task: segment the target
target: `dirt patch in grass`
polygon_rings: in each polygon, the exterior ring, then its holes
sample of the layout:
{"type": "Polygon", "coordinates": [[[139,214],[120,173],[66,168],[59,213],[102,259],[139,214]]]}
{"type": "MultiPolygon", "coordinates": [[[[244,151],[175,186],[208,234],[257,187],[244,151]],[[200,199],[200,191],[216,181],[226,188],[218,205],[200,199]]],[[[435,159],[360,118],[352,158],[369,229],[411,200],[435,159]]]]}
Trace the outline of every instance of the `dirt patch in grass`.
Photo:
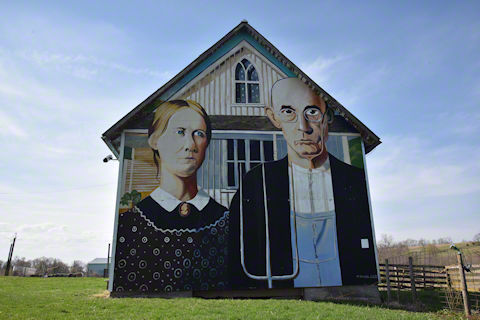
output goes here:
{"type": "Polygon", "coordinates": [[[108,290],[104,290],[102,293],[94,294],[93,293],[92,297],[97,298],[109,298],[110,296],[110,292],[108,290]]]}

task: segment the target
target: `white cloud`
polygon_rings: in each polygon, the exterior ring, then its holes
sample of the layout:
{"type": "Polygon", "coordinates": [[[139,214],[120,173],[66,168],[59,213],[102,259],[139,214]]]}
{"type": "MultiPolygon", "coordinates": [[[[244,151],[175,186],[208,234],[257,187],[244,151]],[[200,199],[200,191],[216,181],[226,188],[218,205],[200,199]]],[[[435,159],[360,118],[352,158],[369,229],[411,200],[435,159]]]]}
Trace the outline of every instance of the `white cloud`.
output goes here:
{"type": "Polygon", "coordinates": [[[107,71],[113,71],[136,75],[142,75],[151,76],[166,80],[173,76],[172,72],[160,72],[152,70],[148,68],[137,68],[114,62],[108,61],[92,56],[88,56],[81,54],[69,55],[58,53],[31,51],[24,51],[19,54],[22,58],[35,64],[40,67],[65,73],[83,79],[91,80],[95,78],[101,73],[107,71]]]}
{"type": "Polygon", "coordinates": [[[65,232],[66,228],[66,226],[57,225],[52,223],[40,223],[42,224],[24,225],[23,225],[18,228],[18,232],[22,233],[23,234],[25,239],[30,239],[35,238],[39,235],[37,234],[50,233],[58,233],[65,232]]]}
{"type": "Polygon", "coordinates": [[[13,228],[17,234],[14,256],[23,256],[32,259],[43,256],[47,256],[61,259],[68,263],[78,259],[88,262],[97,256],[103,256],[106,248],[98,248],[98,243],[106,242],[105,235],[92,230],[75,230],[66,225],[50,223],[25,224],[15,228],[11,224],[0,223],[0,242],[10,243],[13,237],[13,228]]]}
{"type": "Polygon", "coordinates": [[[477,181],[480,177],[480,150],[475,150],[459,145],[452,145],[441,147],[429,145],[428,140],[411,137],[385,136],[381,145],[369,156],[368,163],[371,183],[372,196],[375,201],[385,202],[412,199],[439,198],[452,195],[461,195],[480,191],[480,185],[477,181]],[[462,161],[458,161],[458,155],[463,155],[462,161]]]}
{"type": "Polygon", "coordinates": [[[335,72],[335,68],[339,67],[338,65],[351,59],[351,56],[341,54],[333,57],[328,57],[320,56],[316,58],[313,62],[301,64],[300,68],[310,77],[321,86],[329,80],[335,72]]]}
{"type": "Polygon", "coordinates": [[[0,110],[0,136],[10,137],[23,138],[27,137],[27,132],[11,117],[6,114],[0,110]]]}
{"type": "Polygon", "coordinates": [[[351,107],[355,104],[366,101],[367,98],[375,94],[379,91],[380,86],[390,74],[390,68],[381,63],[376,63],[366,62],[364,55],[357,53],[346,54],[340,53],[330,57],[322,56],[317,57],[314,61],[300,64],[302,70],[320,86],[337,99],[341,104],[351,107]]]}
{"type": "Polygon", "coordinates": [[[99,19],[91,19],[84,17],[61,14],[51,11],[47,13],[36,10],[29,10],[25,8],[4,16],[0,23],[0,34],[5,42],[28,48],[48,49],[60,52],[80,52],[86,54],[92,53],[92,52],[103,55],[110,55],[124,52],[129,48],[127,44],[130,40],[122,28],[112,23],[99,19]]]}
{"type": "Polygon", "coordinates": [[[450,143],[443,146],[431,143],[428,138],[423,138],[404,136],[383,136],[383,143],[367,157],[369,180],[375,225],[377,235],[384,233],[393,235],[396,240],[400,240],[408,238],[417,238],[435,239],[440,237],[451,236],[456,242],[465,239],[471,239],[478,230],[478,208],[480,196],[480,150],[467,145],[450,143]]]}
{"type": "MultiPolygon", "coordinates": [[[[24,93],[20,90],[17,88],[13,87],[7,83],[0,83],[0,94],[10,96],[24,96],[24,93]]],[[[0,70],[1,72],[1,68],[0,70]]]]}
{"type": "Polygon", "coordinates": [[[445,130],[458,136],[459,139],[464,139],[469,136],[474,136],[480,134],[480,112],[476,107],[473,111],[465,110],[461,111],[461,109],[445,112],[440,113],[435,116],[439,123],[444,126],[445,130]]]}

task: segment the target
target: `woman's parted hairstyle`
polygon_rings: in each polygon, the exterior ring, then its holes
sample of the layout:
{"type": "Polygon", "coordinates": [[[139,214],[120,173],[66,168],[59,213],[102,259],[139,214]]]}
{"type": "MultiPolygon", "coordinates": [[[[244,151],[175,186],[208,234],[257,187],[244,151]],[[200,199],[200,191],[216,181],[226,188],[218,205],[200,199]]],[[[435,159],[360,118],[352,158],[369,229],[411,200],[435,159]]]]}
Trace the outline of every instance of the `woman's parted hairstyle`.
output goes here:
{"type": "Polygon", "coordinates": [[[168,125],[170,118],[178,111],[182,109],[189,108],[198,113],[204,119],[206,126],[207,146],[211,139],[211,122],[204,108],[198,103],[192,100],[170,100],[172,101],[167,101],[160,104],[155,111],[153,120],[148,130],[148,142],[154,153],[153,159],[157,169],[157,177],[159,172],[159,161],[160,156],[155,144],[158,139],[165,131],[168,125]]]}

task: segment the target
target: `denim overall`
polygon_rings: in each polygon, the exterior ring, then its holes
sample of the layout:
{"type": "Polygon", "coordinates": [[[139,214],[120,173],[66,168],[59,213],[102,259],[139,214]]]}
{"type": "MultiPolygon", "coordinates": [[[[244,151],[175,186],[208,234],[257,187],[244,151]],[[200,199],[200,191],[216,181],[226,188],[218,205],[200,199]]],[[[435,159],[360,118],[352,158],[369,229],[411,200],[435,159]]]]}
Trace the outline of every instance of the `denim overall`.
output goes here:
{"type": "MultiPolygon", "coordinates": [[[[321,168],[311,170],[302,168],[295,165],[289,170],[290,180],[291,216],[296,218],[297,241],[300,263],[299,274],[294,280],[294,287],[301,287],[338,286],[342,285],[337,243],[335,211],[333,200],[333,189],[328,159],[321,168]]],[[[292,256],[295,263],[296,256],[292,256]]],[[[294,241],[292,236],[292,246],[294,241]]]]}

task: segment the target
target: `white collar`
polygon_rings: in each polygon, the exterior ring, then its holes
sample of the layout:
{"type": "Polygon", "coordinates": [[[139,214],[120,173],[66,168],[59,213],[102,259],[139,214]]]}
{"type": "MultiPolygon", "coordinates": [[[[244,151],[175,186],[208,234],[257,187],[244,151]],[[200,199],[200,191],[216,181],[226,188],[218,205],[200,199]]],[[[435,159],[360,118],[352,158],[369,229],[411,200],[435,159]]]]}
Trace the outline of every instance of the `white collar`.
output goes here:
{"type": "MultiPolygon", "coordinates": [[[[180,203],[184,202],[179,200],[169,193],[159,187],[153,191],[150,195],[150,197],[166,210],[170,212],[174,210],[180,203]]],[[[185,202],[191,204],[196,207],[199,211],[203,210],[208,203],[210,199],[209,195],[204,191],[202,189],[198,189],[198,191],[195,197],[185,202]]]]}
{"type": "Polygon", "coordinates": [[[292,168],[297,172],[308,173],[317,174],[323,172],[328,172],[330,169],[330,165],[329,158],[327,158],[325,162],[320,166],[318,168],[310,169],[302,167],[292,162],[291,163],[292,168]]]}

